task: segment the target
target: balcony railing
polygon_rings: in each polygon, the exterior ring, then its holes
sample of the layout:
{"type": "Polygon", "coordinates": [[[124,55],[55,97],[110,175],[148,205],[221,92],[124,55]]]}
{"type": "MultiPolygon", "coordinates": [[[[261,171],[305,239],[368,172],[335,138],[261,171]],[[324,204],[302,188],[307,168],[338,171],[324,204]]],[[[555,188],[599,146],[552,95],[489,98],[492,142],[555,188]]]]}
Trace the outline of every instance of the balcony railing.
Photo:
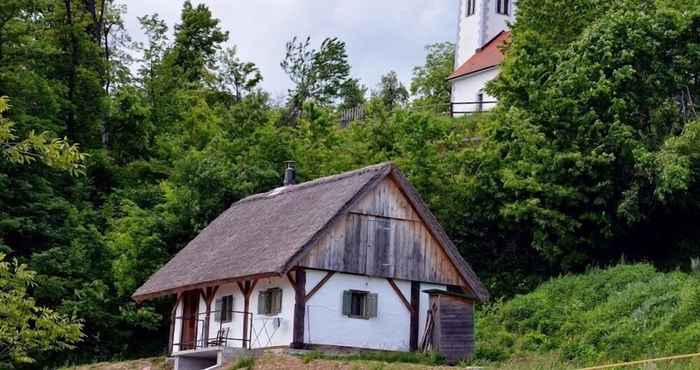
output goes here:
{"type": "Polygon", "coordinates": [[[211,347],[227,347],[250,348],[253,331],[253,316],[252,312],[235,311],[226,312],[231,319],[215,321],[215,317],[219,317],[219,311],[210,311],[209,316],[209,321],[207,324],[207,312],[202,312],[192,316],[177,316],[171,324],[175,328],[179,328],[179,335],[175,336],[175,332],[173,329],[169,349],[170,353],[186,350],[193,350],[211,347]],[[218,324],[216,332],[211,332],[212,324],[218,324]]]}
{"type": "Polygon", "coordinates": [[[475,114],[487,112],[497,104],[497,101],[468,101],[464,102],[450,102],[450,114],[453,118],[456,115],[462,115],[475,114]]]}

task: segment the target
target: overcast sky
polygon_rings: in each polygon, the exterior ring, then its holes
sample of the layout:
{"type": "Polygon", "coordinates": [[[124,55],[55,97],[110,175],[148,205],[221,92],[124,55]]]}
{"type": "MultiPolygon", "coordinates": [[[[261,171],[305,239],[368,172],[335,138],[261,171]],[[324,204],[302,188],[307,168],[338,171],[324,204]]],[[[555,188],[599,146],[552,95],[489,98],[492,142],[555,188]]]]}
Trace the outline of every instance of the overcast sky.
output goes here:
{"type": "MultiPolygon", "coordinates": [[[[243,60],[255,62],[261,70],[264,80],[262,87],[277,98],[285,93],[291,83],[278,65],[283,57],[285,43],[295,35],[312,37],[312,43],[316,46],[326,37],[335,36],[346,42],[352,76],[361,79],[369,88],[374,88],[380,76],[390,70],[396,70],[403,82],[409,83],[413,66],[422,64],[425,56],[424,46],[433,42],[456,41],[456,10],[458,0],[212,0],[192,2],[205,2],[220,21],[223,29],[229,31],[229,45],[236,45],[243,60]]],[[[120,0],[128,6],[125,21],[127,29],[134,41],[145,41],[136,17],[157,12],[168,24],[171,32],[173,24],[178,23],[182,1],[168,0],[120,0]]]]}

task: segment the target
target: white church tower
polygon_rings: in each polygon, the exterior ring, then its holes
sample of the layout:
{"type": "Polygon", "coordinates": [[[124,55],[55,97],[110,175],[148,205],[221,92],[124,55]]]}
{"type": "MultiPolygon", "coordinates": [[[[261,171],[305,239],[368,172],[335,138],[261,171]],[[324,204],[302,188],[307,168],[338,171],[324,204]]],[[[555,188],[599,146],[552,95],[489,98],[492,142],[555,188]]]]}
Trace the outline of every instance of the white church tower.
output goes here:
{"type": "Polygon", "coordinates": [[[458,23],[458,34],[455,53],[455,69],[448,79],[452,85],[451,101],[453,114],[458,115],[486,110],[495,105],[495,98],[487,95],[483,90],[486,83],[497,76],[499,64],[503,61],[503,55],[498,48],[511,37],[507,25],[515,20],[516,0],[459,0],[458,23]]]}

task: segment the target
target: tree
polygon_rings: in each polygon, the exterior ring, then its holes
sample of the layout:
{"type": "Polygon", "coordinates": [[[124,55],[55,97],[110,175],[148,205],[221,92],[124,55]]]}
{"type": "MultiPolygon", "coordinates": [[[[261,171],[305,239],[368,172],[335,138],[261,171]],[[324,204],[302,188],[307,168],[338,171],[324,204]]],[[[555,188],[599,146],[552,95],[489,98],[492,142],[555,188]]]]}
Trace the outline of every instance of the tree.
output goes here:
{"type": "Polygon", "coordinates": [[[200,81],[206,78],[208,73],[205,68],[211,68],[215,60],[216,53],[220,48],[220,44],[228,40],[228,31],[222,31],[219,25],[220,21],[212,16],[211,12],[207,6],[202,3],[194,7],[189,0],[183,4],[181,16],[181,23],[175,25],[175,38],[172,53],[171,67],[178,66],[187,81],[192,82],[200,81]]]}
{"type": "Polygon", "coordinates": [[[4,113],[9,109],[8,98],[0,95],[0,155],[11,162],[19,164],[25,164],[30,163],[36,160],[40,160],[49,166],[68,171],[74,175],[82,173],[84,166],[83,162],[85,159],[86,155],[80,152],[77,144],[70,144],[66,138],[60,139],[56,138],[52,138],[48,132],[36,133],[32,130],[27,137],[21,140],[17,141],[18,137],[14,133],[14,128],[15,124],[5,117],[4,113]]]}
{"type": "Polygon", "coordinates": [[[350,69],[345,48],[345,43],[336,38],[325,38],[318,50],[310,48],[310,36],[303,41],[295,37],[286,44],[286,52],[285,57],[281,64],[282,68],[294,84],[294,88],[289,90],[289,108],[294,115],[302,111],[303,104],[310,98],[323,104],[327,104],[339,97],[342,88],[349,78],[350,69]]]}
{"type": "Polygon", "coordinates": [[[5,260],[6,255],[0,252],[0,319],[0,366],[4,368],[12,368],[16,365],[31,363],[35,361],[33,356],[41,352],[72,349],[74,344],[82,338],[81,325],[76,319],[59,314],[48,308],[38,306],[33,298],[29,296],[27,290],[35,284],[35,273],[16,261],[9,262],[5,260]]]}
{"type": "Polygon", "coordinates": [[[238,56],[236,47],[227,48],[221,52],[218,59],[219,63],[219,82],[223,90],[228,91],[232,94],[236,102],[240,102],[244,96],[254,90],[263,79],[261,73],[254,63],[250,62],[242,62],[238,56]]]}
{"type": "Polygon", "coordinates": [[[413,76],[410,87],[411,93],[417,98],[413,101],[413,105],[417,107],[425,107],[433,111],[443,113],[449,111],[449,107],[451,90],[451,85],[447,78],[452,73],[454,65],[454,52],[455,48],[454,44],[447,42],[437,43],[426,46],[427,55],[424,66],[418,66],[413,69],[413,76]]]}
{"type": "Polygon", "coordinates": [[[339,109],[348,109],[360,106],[366,102],[366,98],[367,88],[361,84],[359,80],[350,78],[343,84],[341,88],[340,95],[342,100],[339,106],[339,109]]]}
{"type": "MultiPolygon", "coordinates": [[[[561,32],[552,30],[550,25],[529,19],[513,31],[513,43],[499,78],[488,88],[499,100],[502,108],[496,111],[488,142],[503,159],[502,182],[507,195],[501,213],[525,231],[525,237],[547,258],[570,269],[581,268],[589,263],[614,260],[624,255],[628,258],[648,258],[669,264],[684,254],[698,254],[698,249],[689,247],[700,236],[686,220],[700,216],[697,170],[696,136],[697,122],[691,113],[698,102],[700,87],[697,80],[697,51],[700,17],[697,11],[687,13],[651,8],[649,4],[611,9],[601,14],[592,0],[581,6],[599,15],[584,31],[576,33],[563,23],[561,32]],[[539,34],[559,35],[553,40],[539,34]],[[561,35],[568,35],[570,43],[564,42],[561,35]]],[[[559,6],[541,8],[538,2],[536,14],[554,16],[559,6]]]]}
{"type": "Polygon", "coordinates": [[[403,84],[399,79],[397,74],[394,70],[382,76],[376,90],[373,95],[383,104],[386,109],[391,110],[401,107],[407,103],[409,97],[409,93],[403,84]]]}

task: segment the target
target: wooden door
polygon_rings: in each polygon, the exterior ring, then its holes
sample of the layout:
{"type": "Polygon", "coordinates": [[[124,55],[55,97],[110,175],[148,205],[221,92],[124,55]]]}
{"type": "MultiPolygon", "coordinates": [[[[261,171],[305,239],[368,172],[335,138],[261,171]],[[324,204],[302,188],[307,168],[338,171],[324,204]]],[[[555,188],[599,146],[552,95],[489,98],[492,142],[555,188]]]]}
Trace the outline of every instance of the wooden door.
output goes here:
{"type": "Polygon", "coordinates": [[[180,350],[187,350],[195,348],[196,335],[198,319],[199,293],[198,291],[190,291],[184,293],[183,301],[181,341],[180,350]]]}

